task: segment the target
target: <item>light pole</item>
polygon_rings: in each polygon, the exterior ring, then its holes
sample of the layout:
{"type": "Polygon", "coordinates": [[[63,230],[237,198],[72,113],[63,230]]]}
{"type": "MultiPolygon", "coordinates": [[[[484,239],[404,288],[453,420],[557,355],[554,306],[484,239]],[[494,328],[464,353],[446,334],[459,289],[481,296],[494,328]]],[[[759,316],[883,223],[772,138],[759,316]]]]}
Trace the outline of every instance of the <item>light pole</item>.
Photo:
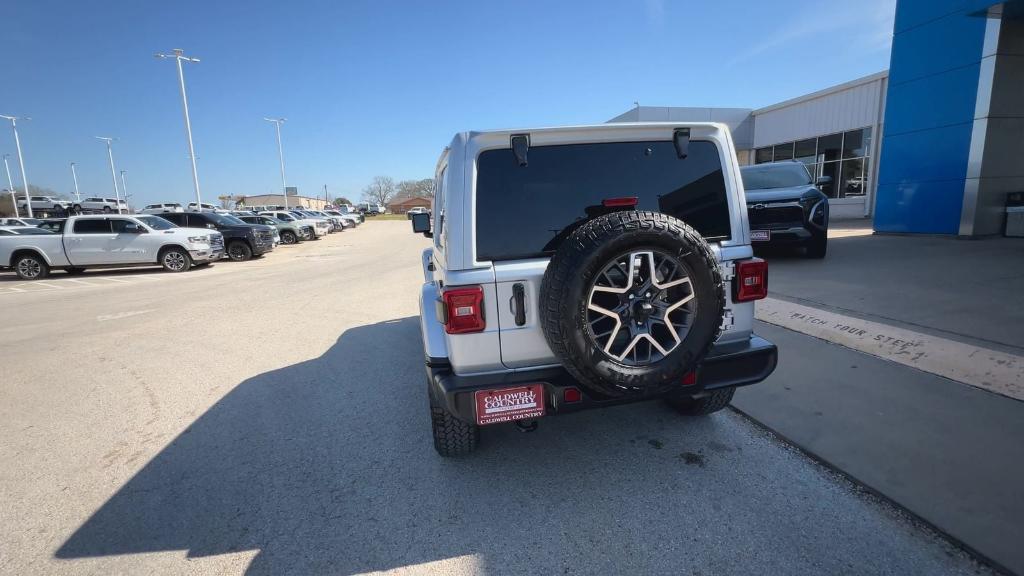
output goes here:
{"type": "MultiPolygon", "coordinates": [[[[126,171],[121,169],[120,173],[121,181],[121,188],[124,195],[125,202],[127,207],[128,200],[129,196],[126,185],[125,178],[126,171]]],[[[120,206],[119,209],[120,211],[120,206]]]]}
{"type": "Polygon", "coordinates": [[[112,142],[116,139],[112,137],[102,137],[96,136],[95,138],[106,142],[108,153],[109,164],[111,172],[113,187],[115,194],[115,198],[118,204],[118,213],[120,213],[120,201],[121,199],[117,183],[117,177],[112,152],[112,142]]]}
{"type": "Polygon", "coordinates": [[[16,193],[14,189],[9,166],[8,162],[9,154],[4,154],[3,159],[5,167],[13,206],[14,205],[15,217],[20,217],[17,206],[17,202],[16,193]]]}
{"type": "Polygon", "coordinates": [[[284,200],[285,209],[288,209],[287,187],[285,173],[285,166],[283,156],[283,150],[281,138],[281,125],[288,119],[284,118],[265,118],[263,119],[274,124],[276,128],[277,141],[279,152],[280,169],[282,184],[282,189],[284,200]]]}
{"type": "MultiPolygon", "coordinates": [[[[25,169],[18,130],[15,122],[20,119],[31,120],[31,118],[22,118],[6,115],[0,115],[0,117],[11,121],[14,135],[23,184],[28,216],[30,218],[34,217],[25,169]]],[[[12,190],[12,199],[15,199],[16,206],[16,196],[12,190]]]]}
{"type": "Polygon", "coordinates": [[[73,177],[75,193],[77,202],[81,202],[81,200],[76,172],[75,167],[76,166],[75,162],[71,162],[70,166],[73,177]]]}
{"type": "Polygon", "coordinates": [[[182,62],[198,63],[201,61],[197,58],[183,56],[183,49],[173,49],[173,54],[165,54],[159,53],[154,56],[163,59],[174,58],[176,61],[179,79],[180,91],[182,100],[185,125],[189,149],[189,156],[191,161],[193,182],[196,199],[196,207],[198,211],[202,210],[200,190],[192,134],[188,103],[184,78],[182,62]]]}

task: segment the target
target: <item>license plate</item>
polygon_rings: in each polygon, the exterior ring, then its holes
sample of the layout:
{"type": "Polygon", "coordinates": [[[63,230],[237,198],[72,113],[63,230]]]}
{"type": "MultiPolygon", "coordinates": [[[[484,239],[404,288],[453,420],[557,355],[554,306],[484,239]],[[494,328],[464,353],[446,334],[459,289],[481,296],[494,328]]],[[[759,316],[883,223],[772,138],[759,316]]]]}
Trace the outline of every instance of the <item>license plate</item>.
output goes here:
{"type": "Polygon", "coordinates": [[[770,241],[770,230],[754,230],[750,231],[750,241],[770,241]]]}
{"type": "Polygon", "coordinates": [[[515,421],[517,420],[538,418],[544,415],[545,410],[543,385],[538,384],[532,384],[524,386],[497,390],[476,391],[475,396],[477,412],[477,425],[483,425],[515,421]]]}

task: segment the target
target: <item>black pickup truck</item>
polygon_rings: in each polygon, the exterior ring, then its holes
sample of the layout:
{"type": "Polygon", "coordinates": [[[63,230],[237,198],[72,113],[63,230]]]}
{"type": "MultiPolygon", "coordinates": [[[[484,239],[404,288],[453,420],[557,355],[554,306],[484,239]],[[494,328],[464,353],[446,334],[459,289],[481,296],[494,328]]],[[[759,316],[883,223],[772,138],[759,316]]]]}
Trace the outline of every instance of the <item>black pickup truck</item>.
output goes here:
{"type": "Polygon", "coordinates": [[[207,212],[187,212],[183,213],[165,213],[157,215],[179,226],[185,227],[214,229],[220,232],[224,238],[226,255],[233,261],[244,261],[256,256],[260,256],[273,250],[273,230],[270,226],[246,223],[236,217],[230,215],[207,212]]]}

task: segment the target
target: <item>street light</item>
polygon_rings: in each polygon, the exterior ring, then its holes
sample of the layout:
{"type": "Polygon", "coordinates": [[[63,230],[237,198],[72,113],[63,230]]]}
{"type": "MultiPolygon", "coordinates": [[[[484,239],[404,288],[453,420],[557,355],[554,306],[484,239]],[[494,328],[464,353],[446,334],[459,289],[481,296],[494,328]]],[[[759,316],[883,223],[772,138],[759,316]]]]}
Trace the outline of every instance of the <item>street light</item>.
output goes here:
{"type": "Polygon", "coordinates": [[[117,184],[117,178],[116,171],[112,154],[112,142],[117,138],[109,137],[102,137],[96,136],[95,138],[106,142],[108,153],[109,164],[111,172],[113,187],[115,194],[115,198],[118,205],[118,213],[120,213],[120,196],[117,184]]]}
{"type": "Polygon", "coordinates": [[[281,125],[288,119],[284,118],[266,118],[265,116],[264,120],[275,124],[276,129],[277,141],[279,152],[280,169],[282,184],[282,188],[284,199],[284,204],[286,211],[288,208],[287,187],[285,173],[285,166],[283,156],[283,151],[281,137],[281,125]]]}
{"type": "Polygon", "coordinates": [[[9,166],[8,162],[9,154],[4,154],[3,159],[6,171],[9,187],[10,192],[15,213],[15,217],[20,217],[17,206],[17,202],[16,193],[14,189],[9,166]]]}
{"type": "MultiPolygon", "coordinates": [[[[125,202],[127,206],[129,196],[126,185],[125,178],[126,170],[120,170],[121,184],[121,188],[124,195],[125,202]]],[[[119,208],[120,211],[120,205],[119,208]]]]}
{"type": "Polygon", "coordinates": [[[201,211],[202,206],[201,201],[200,189],[196,164],[196,158],[194,150],[191,127],[187,96],[183,72],[182,62],[198,63],[201,61],[197,58],[183,56],[183,49],[173,49],[173,54],[168,54],[156,53],[155,57],[163,59],[172,58],[176,60],[181,95],[183,107],[185,126],[188,142],[191,163],[197,210],[201,211]]]}
{"type": "MultiPolygon", "coordinates": [[[[11,121],[12,125],[23,183],[25,197],[28,215],[29,219],[34,217],[30,199],[27,179],[20,142],[19,134],[16,125],[16,121],[20,119],[27,120],[31,120],[31,118],[23,118],[6,115],[0,115],[0,117],[11,121]]],[[[15,203],[16,208],[16,195],[12,189],[12,199],[15,203]]]]}
{"type": "Polygon", "coordinates": [[[81,198],[80,196],[78,183],[77,176],[75,168],[76,163],[71,161],[70,166],[73,177],[75,193],[77,202],[81,202],[81,198]]]}

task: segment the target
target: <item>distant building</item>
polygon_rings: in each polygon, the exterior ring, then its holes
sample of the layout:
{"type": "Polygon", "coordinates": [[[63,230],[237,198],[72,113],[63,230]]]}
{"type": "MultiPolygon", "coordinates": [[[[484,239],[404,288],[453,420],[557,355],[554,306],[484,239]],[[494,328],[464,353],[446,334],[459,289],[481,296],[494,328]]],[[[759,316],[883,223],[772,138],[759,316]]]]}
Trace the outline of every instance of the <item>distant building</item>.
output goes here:
{"type": "Polygon", "coordinates": [[[404,214],[413,208],[417,207],[430,208],[432,201],[433,200],[429,198],[413,197],[390,202],[387,206],[388,210],[393,214],[404,214]]]}
{"type": "MultiPolygon", "coordinates": [[[[285,196],[281,194],[267,194],[239,197],[236,201],[236,207],[239,208],[257,206],[272,206],[285,205],[285,196]]],[[[314,198],[289,194],[287,198],[287,205],[291,208],[295,208],[299,207],[317,210],[323,210],[327,205],[326,200],[319,198],[314,198]]]]}

